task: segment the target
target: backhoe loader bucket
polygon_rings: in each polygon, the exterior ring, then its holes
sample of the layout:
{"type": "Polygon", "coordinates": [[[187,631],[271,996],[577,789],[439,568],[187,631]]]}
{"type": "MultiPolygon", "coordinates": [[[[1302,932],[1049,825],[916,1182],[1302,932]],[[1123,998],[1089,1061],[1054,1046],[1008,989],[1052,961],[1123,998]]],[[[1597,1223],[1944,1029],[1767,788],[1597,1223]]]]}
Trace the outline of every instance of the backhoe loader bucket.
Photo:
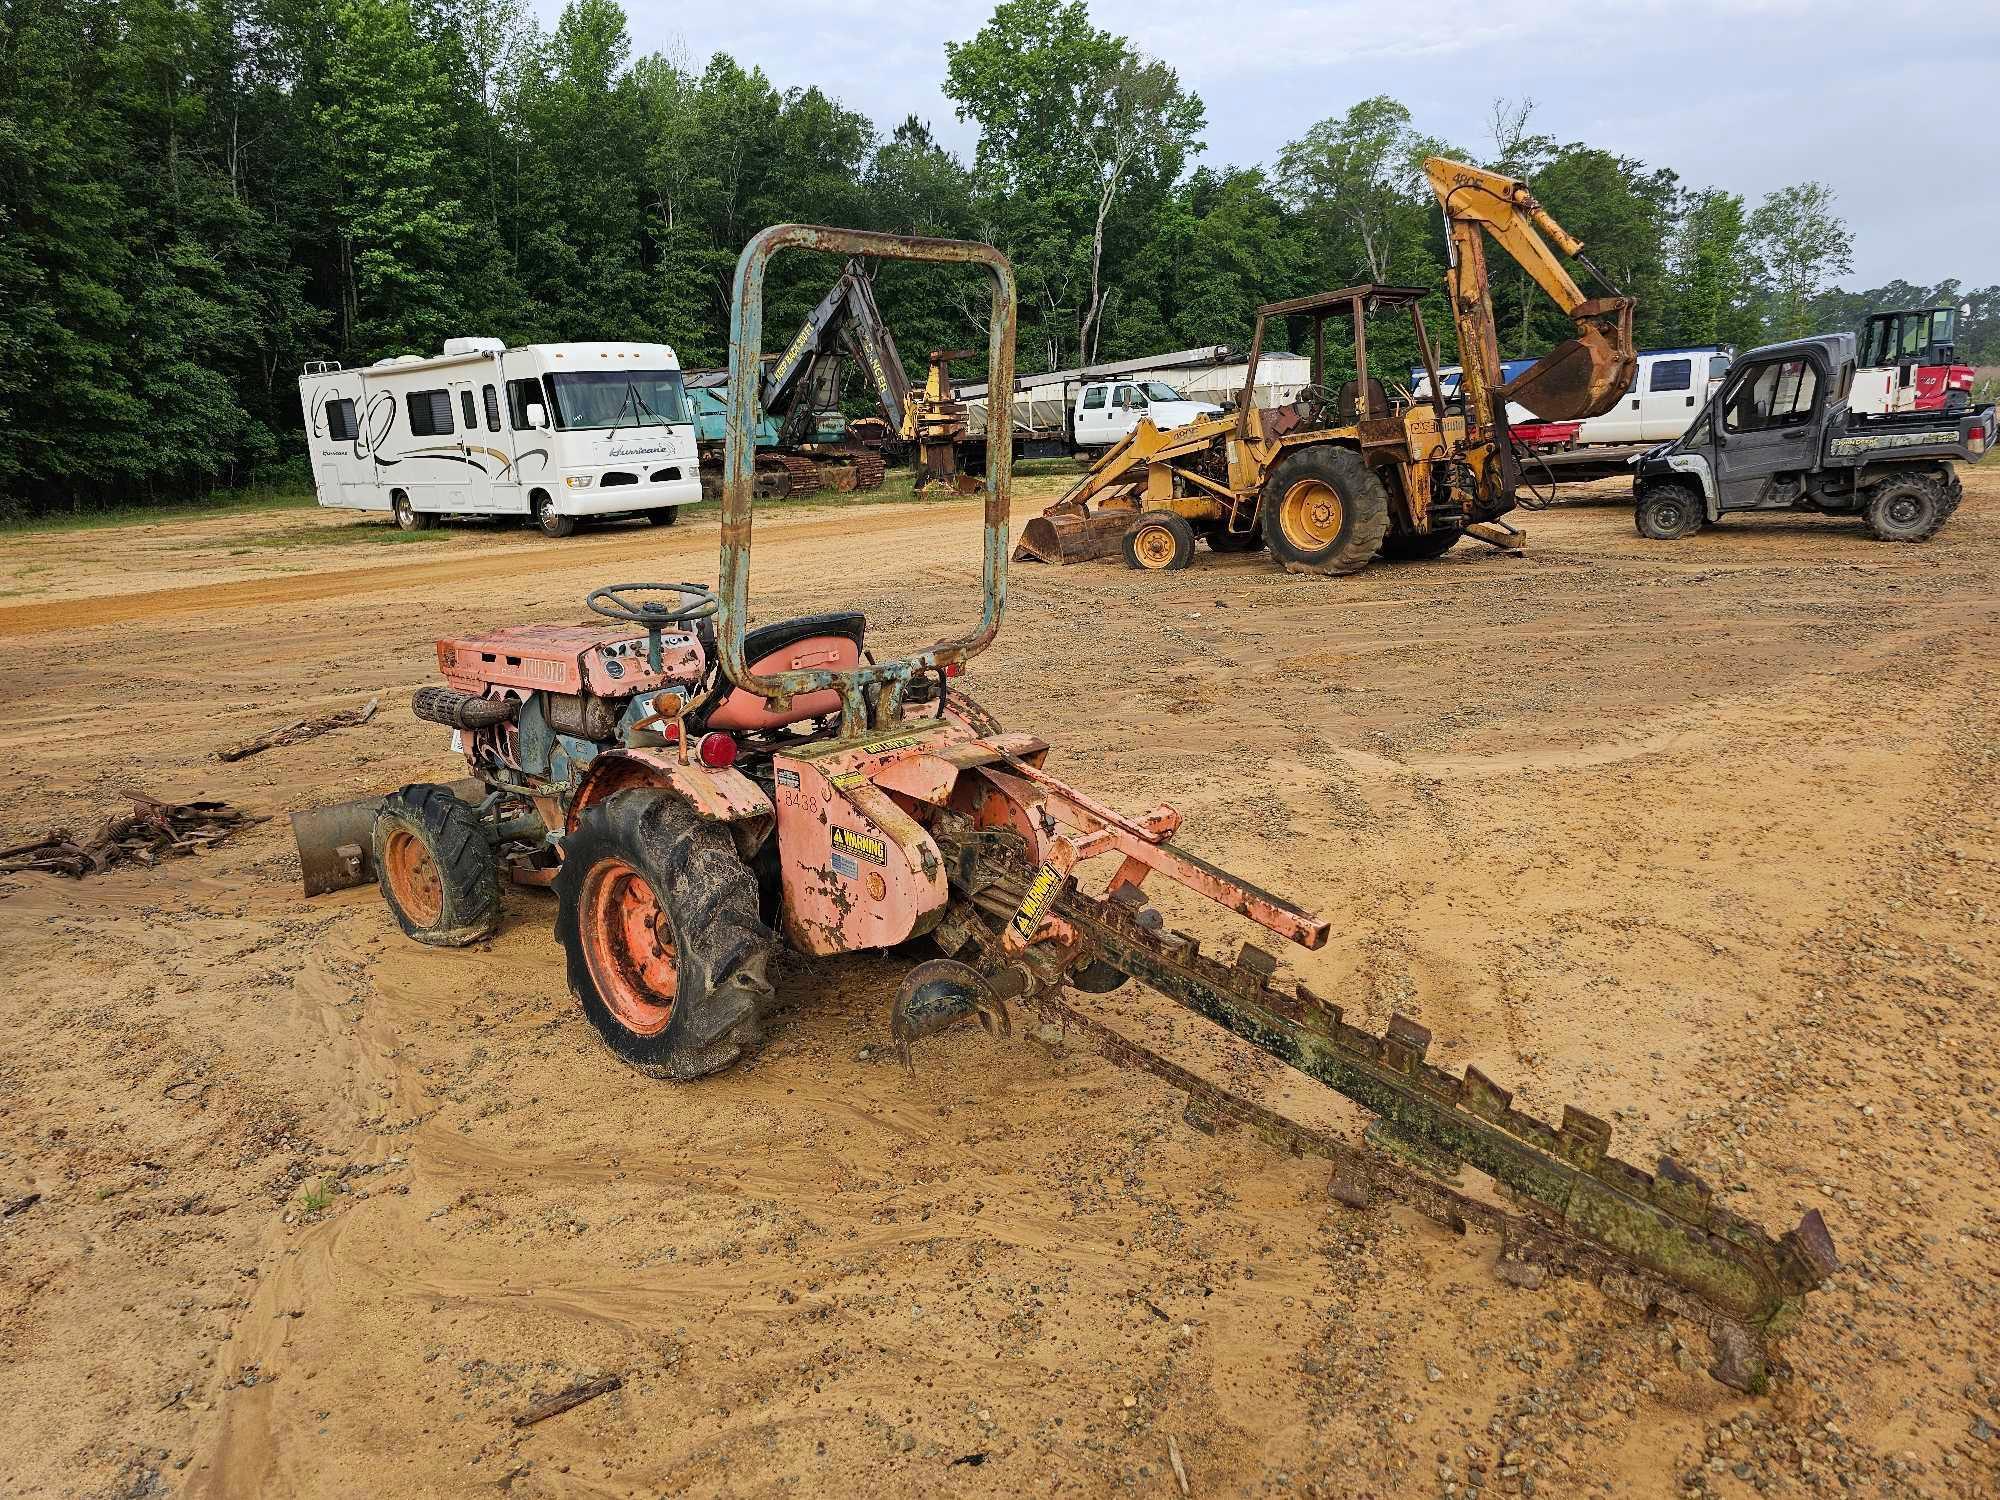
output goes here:
{"type": "Polygon", "coordinates": [[[1576,308],[1577,336],[1562,343],[1499,392],[1507,401],[1517,402],[1546,421],[1580,421],[1609,411],[1629,391],[1638,366],[1633,337],[1633,299],[1623,297],[1592,299],[1576,308]]]}
{"type": "Polygon", "coordinates": [[[1132,513],[1120,510],[1080,514],[1044,515],[1033,518],[1025,526],[1013,557],[1015,561],[1039,561],[1063,566],[1118,554],[1123,534],[1133,519],[1132,513]]]}

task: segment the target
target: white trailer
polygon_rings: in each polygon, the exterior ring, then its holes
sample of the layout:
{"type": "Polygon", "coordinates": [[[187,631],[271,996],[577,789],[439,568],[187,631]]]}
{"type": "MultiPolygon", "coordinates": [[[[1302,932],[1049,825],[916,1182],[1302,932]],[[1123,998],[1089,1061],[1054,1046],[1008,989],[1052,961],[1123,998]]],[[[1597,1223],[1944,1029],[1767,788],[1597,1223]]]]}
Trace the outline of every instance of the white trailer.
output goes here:
{"type": "MultiPolygon", "coordinates": [[[[1017,441],[1046,441],[1067,446],[1084,441],[1073,429],[1073,410],[1084,388],[1095,382],[1139,384],[1159,380],[1186,400],[1231,408],[1242,398],[1248,363],[1229,346],[1203,346],[1076,369],[1017,377],[1011,405],[1011,425],[1017,441]]],[[[1310,380],[1310,359],[1283,352],[1266,351],[1260,358],[1254,404],[1262,408],[1289,404],[1310,380]]],[[[957,384],[956,393],[965,406],[969,434],[976,439],[986,435],[989,394],[986,384],[957,384]]]]}
{"type": "Polygon", "coordinates": [[[645,514],[655,524],[673,524],[679,506],[701,499],[695,431],[675,353],[664,344],[611,342],[532,345],[509,349],[496,339],[450,339],[438,357],[403,356],[353,370],[313,361],[300,378],[300,394],[319,505],[389,513],[404,530],[429,526],[440,515],[519,515],[554,537],[569,535],[580,517],[645,514]]]}

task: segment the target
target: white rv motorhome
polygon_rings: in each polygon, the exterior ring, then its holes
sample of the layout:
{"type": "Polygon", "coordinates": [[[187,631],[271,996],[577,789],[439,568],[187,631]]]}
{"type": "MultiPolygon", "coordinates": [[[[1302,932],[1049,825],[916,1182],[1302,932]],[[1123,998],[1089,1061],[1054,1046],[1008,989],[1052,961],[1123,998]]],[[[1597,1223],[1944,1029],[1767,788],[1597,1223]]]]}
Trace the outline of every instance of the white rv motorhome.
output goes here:
{"type": "Polygon", "coordinates": [[[701,499],[694,426],[675,353],[664,344],[607,342],[533,345],[509,349],[496,339],[449,339],[439,357],[395,357],[358,370],[314,361],[300,378],[300,393],[319,505],[391,513],[399,527],[417,530],[443,515],[522,515],[553,538],[571,534],[579,517],[642,514],[657,524],[673,524],[678,506],[701,499]]]}

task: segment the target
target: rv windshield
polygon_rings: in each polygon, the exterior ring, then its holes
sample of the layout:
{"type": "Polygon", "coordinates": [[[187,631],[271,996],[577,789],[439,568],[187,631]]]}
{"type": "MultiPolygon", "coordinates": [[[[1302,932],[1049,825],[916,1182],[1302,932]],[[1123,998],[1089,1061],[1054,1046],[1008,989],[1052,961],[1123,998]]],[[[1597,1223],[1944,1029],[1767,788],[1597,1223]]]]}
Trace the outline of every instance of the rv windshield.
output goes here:
{"type": "Polygon", "coordinates": [[[619,427],[681,425],[691,421],[680,371],[642,370],[622,371],[560,372],[547,378],[553,404],[552,419],[555,428],[566,430],[610,429],[619,427]]]}

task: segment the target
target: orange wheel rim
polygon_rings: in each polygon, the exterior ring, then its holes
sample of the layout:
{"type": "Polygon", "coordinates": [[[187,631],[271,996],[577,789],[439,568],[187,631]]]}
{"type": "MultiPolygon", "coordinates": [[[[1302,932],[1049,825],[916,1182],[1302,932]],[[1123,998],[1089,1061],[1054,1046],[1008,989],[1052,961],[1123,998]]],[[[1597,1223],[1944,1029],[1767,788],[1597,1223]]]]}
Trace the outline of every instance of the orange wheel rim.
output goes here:
{"type": "Polygon", "coordinates": [[[391,890],[398,904],[413,923],[421,927],[435,926],[443,916],[443,887],[437,867],[423,841],[409,829],[397,828],[390,834],[383,852],[383,860],[391,890]]]}
{"type": "Polygon", "coordinates": [[[656,1035],[670,1022],[677,988],[676,952],[663,912],[647,879],[624,860],[606,859],[589,871],[581,893],[579,918],[584,956],[599,995],[623,1028],[637,1035],[656,1035]]]}
{"type": "Polygon", "coordinates": [[[1339,535],[1344,519],[1344,506],[1339,494],[1322,480],[1309,478],[1298,481],[1287,490],[1280,504],[1279,522],[1287,541],[1301,551],[1316,551],[1333,543],[1339,535]]]}
{"type": "Polygon", "coordinates": [[[1177,549],[1175,536],[1164,525],[1148,525],[1136,534],[1133,541],[1133,551],[1144,568],[1156,570],[1165,568],[1173,559],[1177,549]]]}

